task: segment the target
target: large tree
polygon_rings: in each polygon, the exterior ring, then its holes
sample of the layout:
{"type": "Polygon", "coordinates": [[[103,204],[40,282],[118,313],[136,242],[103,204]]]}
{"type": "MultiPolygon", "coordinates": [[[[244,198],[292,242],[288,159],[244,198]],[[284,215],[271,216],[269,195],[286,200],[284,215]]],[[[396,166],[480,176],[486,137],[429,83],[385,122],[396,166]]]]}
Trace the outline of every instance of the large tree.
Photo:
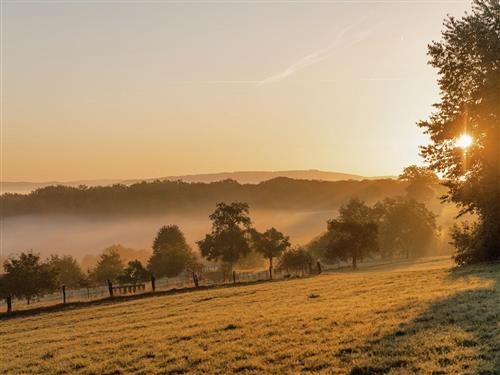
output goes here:
{"type": "Polygon", "coordinates": [[[252,231],[252,240],[253,246],[258,253],[262,254],[265,258],[269,260],[269,273],[270,279],[272,279],[273,273],[273,259],[280,256],[282,253],[290,247],[289,237],[280,232],[273,227],[269,229],[262,233],[256,231],[252,231]]]}
{"type": "Polygon", "coordinates": [[[357,261],[370,254],[378,251],[378,227],[376,223],[374,210],[358,199],[352,199],[340,208],[338,218],[328,221],[328,235],[331,240],[326,254],[329,259],[352,259],[352,265],[353,269],[357,269],[357,261]]]}
{"type": "Polygon", "coordinates": [[[22,253],[16,258],[10,258],[4,262],[4,267],[5,275],[3,275],[4,290],[4,294],[7,293],[18,298],[24,298],[29,305],[33,298],[42,296],[53,291],[58,287],[57,282],[57,271],[47,263],[42,262],[39,255],[31,253],[22,253]]]}
{"type": "Polygon", "coordinates": [[[153,253],[148,262],[148,270],[157,277],[173,277],[178,275],[188,267],[194,259],[194,255],[186,240],[184,235],[177,225],[169,225],[161,227],[153,241],[153,253]]]}
{"type": "Polygon", "coordinates": [[[249,208],[248,204],[240,202],[235,202],[230,204],[222,203],[218,203],[215,210],[209,217],[212,222],[212,228],[211,233],[207,234],[204,239],[197,242],[202,256],[210,260],[218,260],[227,264],[231,271],[233,266],[238,260],[246,255],[251,251],[250,242],[250,238],[251,220],[249,216],[249,208]]]}
{"type": "Polygon", "coordinates": [[[379,229],[379,240],[380,250],[383,256],[388,257],[395,255],[403,256],[407,258],[411,256],[421,256],[433,241],[436,237],[437,230],[436,219],[436,215],[426,208],[424,204],[411,199],[398,197],[399,198],[388,198],[374,207],[379,217],[378,223],[379,229]]]}
{"type": "Polygon", "coordinates": [[[467,13],[459,19],[450,16],[445,20],[442,40],[433,42],[429,47],[430,64],[438,70],[441,99],[435,106],[436,110],[428,120],[418,123],[431,137],[431,144],[422,148],[422,155],[433,169],[443,175],[450,193],[444,198],[459,205],[462,213],[469,212],[476,213],[479,218],[478,229],[472,232],[475,238],[466,242],[471,245],[459,249],[469,262],[500,259],[500,2],[496,0],[473,0],[472,13],[467,13]],[[470,146],[456,141],[465,133],[474,140],[470,146]]]}

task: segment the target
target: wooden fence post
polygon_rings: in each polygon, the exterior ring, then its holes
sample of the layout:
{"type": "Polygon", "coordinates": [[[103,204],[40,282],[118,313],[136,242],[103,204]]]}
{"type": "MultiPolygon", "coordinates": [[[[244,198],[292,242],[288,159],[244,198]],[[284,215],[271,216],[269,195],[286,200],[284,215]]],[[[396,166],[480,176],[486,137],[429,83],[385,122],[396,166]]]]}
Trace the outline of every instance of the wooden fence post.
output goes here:
{"type": "Polygon", "coordinates": [[[154,275],[151,275],[151,281],[152,291],[155,292],[156,286],[156,282],[155,284],[156,279],[154,275]]]}
{"type": "Polygon", "coordinates": [[[194,284],[197,289],[199,287],[199,283],[197,274],[193,271],[192,270],[192,275],[194,284]]]}
{"type": "Polygon", "coordinates": [[[66,304],[66,287],[64,284],[62,287],[63,300],[63,304],[66,304]]]}
{"type": "Polygon", "coordinates": [[[112,282],[109,280],[107,280],[109,293],[110,297],[113,297],[113,289],[112,282]]]}
{"type": "Polygon", "coordinates": [[[6,298],[7,307],[7,311],[8,313],[12,312],[12,296],[9,294],[6,298]]]}
{"type": "Polygon", "coordinates": [[[320,261],[317,261],[317,264],[318,274],[321,274],[322,272],[322,267],[320,261]]]}

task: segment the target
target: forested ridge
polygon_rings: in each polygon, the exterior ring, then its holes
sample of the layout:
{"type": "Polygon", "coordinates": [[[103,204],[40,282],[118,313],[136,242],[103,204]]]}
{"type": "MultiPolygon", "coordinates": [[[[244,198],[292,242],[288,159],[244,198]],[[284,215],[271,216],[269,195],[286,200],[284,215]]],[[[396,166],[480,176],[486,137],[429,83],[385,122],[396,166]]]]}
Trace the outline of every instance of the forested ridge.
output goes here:
{"type": "Polygon", "coordinates": [[[312,180],[298,180],[280,177],[257,184],[240,184],[232,179],[211,183],[189,183],[181,181],[159,181],[137,183],[129,186],[120,185],[89,187],[50,186],[36,190],[27,195],[6,193],[0,196],[0,213],[2,217],[31,214],[121,215],[126,214],[140,214],[203,210],[212,208],[217,201],[247,201],[251,207],[266,209],[302,209],[307,210],[336,209],[349,198],[356,197],[369,203],[393,196],[404,195],[406,183],[390,179],[353,181],[336,181],[332,182],[312,180]]]}

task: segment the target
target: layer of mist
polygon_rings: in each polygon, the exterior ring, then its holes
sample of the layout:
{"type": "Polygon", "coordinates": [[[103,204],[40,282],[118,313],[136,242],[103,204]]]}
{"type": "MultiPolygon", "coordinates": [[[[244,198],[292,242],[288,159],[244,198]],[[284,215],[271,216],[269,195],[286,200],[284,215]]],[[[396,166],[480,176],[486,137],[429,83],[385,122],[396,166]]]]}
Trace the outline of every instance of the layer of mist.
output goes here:
{"type": "MultiPolygon", "coordinates": [[[[126,217],[84,218],[78,216],[60,215],[26,215],[4,218],[2,232],[2,247],[0,256],[5,257],[22,251],[31,250],[44,256],[51,254],[70,254],[81,260],[86,254],[98,254],[107,247],[114,244],[120,244],[127,247],[139,249],[150,249],[155,235],[162,225],[177,224],[184,233],[189,243],[197,250],[195,242],[203,238],[210,229],[210,222],[208,218],[210,210],[204,212],[168,215],[130,216],[126,217]]],[[[326,229],[326,221],[335,215],[335,211],[301,211],[279,210],[251,210],[251,216],[255,226],[258,230],[263,230],[273,226],[290,236],[293,243],[304,244],[326,229]]]]}

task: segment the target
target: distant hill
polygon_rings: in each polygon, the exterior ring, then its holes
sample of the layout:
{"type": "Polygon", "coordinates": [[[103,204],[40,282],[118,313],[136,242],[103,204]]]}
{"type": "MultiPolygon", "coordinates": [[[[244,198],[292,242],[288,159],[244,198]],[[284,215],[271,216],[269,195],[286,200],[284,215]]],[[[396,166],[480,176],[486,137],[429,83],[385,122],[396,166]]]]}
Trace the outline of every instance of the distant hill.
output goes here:
{"type": "Polygon", "coordinates": [[[326,171],[314,170],[291,170],[287,171],[250,171],[228,172],[171,176],[157,178],[126,180],[109,179],[101,180],[88,180],[70,181],[62,182],[58,181],[38,182],[16,182],[0,181],[1,193],[10,193],[27,194],[36,189],[49,186],[60,185],[76,187],[81,185],[92,186],[107,186],[119,183],[126,185],[130,185],[144,181],[167,180],[174,181],[181,180],[185,182],[195,182],[208,183],[231,179],[236,181],[241,184],[256,184],[279,177],[286,177],[291,179],[329,181],[354,180],[358,181],[368,179],[390,178],[392,177],[366,177],[358,175],[326,171]]]}

